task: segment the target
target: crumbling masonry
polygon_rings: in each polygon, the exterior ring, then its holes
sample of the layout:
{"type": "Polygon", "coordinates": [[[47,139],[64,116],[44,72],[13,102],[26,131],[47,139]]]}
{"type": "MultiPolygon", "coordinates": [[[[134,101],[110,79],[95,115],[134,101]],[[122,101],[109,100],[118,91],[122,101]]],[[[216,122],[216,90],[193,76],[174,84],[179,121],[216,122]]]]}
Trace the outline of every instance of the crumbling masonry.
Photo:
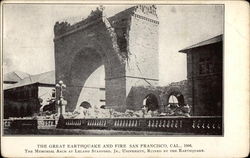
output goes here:
{"type": "Polygon", "coordinates": [[[66,85],[70,85],[65,93],[65,97],[68,102],[67,110],[71,111],[74,109],[81,90],[81,86],[95,69],[102,65],[105,66],[106,103],[109,106],[117,110],[122,111],[133,104],[132,99],[127,99],[132,87],[136,86],[153,85],[157,85],[158,79],[158,24],[159,24],[156,13],[156,8],[154,5],[148,6],[139,5],[128,9],[109,18],[105,17],[102,10],[98,8],[90,14],[88,18],[73,25],[66,22],[56,23],[54,27],[55,39],[54,37],[55,48],[56,82],[63,80],[66,85]]]}
{"type": "Polygon", "coordinates": [[[54,27],[54,33],[56,77],[56,82],[62,80],[68,87],[65,93],[65,98],[68,102],[66,109],[68,111],[74,111],[82,87],[87,79],[96,69],[102,65],[105,67],[106,105],[118,111],[124,111],[127,109],[140,109],[144,98],[149,94],[154,94],[157,98],[159,106],[167,103],[160,100],[160,90],[149,88],[142,88],[145,90],[139,90],[143,87],[156,87],[159,79],[158,48],[158,29],[159,23],[155,5],[140,5],[128,9],[117,14],[109,18],[105,17],[103,10],[98,8],[94,11],[84,20],[72,25],[66,22],[56,23],[54,27]]]}

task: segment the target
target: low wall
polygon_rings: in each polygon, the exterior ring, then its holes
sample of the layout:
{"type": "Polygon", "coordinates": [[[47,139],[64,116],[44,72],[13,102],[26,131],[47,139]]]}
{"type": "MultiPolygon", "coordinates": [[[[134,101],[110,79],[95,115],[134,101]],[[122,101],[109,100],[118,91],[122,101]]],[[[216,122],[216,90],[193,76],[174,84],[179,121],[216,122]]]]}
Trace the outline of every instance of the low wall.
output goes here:
{"type": "Polygon", "coordinates": [[[38,128],[38,124],[37,120],[33,119],[15,119],[13,120],[9,119],[5,119],[4,122],[4,128],[17,129],[36,129],[38,128]]]}
{"type": "Polygon", "coordinates": [[[15,129],[51,129],[56,128],[57,122],[57,120],[53,119],[25,119],[19,118],[21,119],[4,119],[4,128],[15,129]]]}
{"type": "Polygon", "coordinates": [[[176,134],[180,133],[182,134],[211,135],[223,135],[223,130],[222,117],[198,116],[200,117],[192,117],[188,118],[184,117],[169,117],[147,118],[97,118],[75,119],[67,119],[61,118],[57,124],[57,120],[53,119],[36,120],[34,119],[4,120],[4,128],[19,129],[51,129],[56,128],[71,129],[95,129],[118,130],[141,131],[158,131],[171,133],[176,134]]]}
{"type": "Polygon", "coordinates": [[[53,119],[39,119],[38,121],[37,119],[38,125],[38,129],[51,129],[56,128],[57,122],[57,120],[53,119]]]}
{"type": "Polygon", "coordinates": [[[145,131],[157,131],[175,133],[199,134],[206,135],[206,134],[211,135],[222,135],[222,117],[192,117],[188,118],[182,117],[160,117],[158,118],[117,118],[85,119],[64,119],[64,125],[60,126],[63,128],[70,129],[98,129],[127,130],[134,131],[132,130],[145,131]]]}

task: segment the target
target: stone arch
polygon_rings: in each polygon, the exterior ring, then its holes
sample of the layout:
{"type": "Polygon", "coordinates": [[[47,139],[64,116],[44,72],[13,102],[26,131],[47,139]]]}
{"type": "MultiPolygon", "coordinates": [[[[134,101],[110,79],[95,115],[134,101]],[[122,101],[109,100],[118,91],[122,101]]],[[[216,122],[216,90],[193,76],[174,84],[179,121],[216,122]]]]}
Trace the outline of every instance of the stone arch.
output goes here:
{"type": "MultiPolygon", "coordinates": [[[[116,36],[107,27],[105,20],[100,20],[94,25],[85,29],[81,30],[76,33],[66,34],[65,36],[55,37],[55,55],[56,77],[56,82],[59,82],[61,80],[66,84],[67,88],[64,94],[65,99],[69,102],[65,109],[68,111],[73,111],[75,108],[82,88],[86,80],[91,74],[95,70],[102,65],[104,65],[105,69],[106,102],[109,106],[118,105],[122,105],[124,101],[122,99],[116,98],[115,94],[125,95],[125,89],[121,88],[125,86],[125,82],[124,78],[125,74],[125,65],[124,60],[121,56],[116,42],[116,36]]],[[[58,92],[57,95],[58,98],[58,92]]]]}
{"type": "Polygon", "coordinates": [[[92,106],[97,108],[104,104],[105,104],[105,69],[104,64],[103,64],[94,71],[87,79],[84,84],[84,86],[82,89],[78,98],[77,104],[77,108],[83,101],[85,101],[89,102],[92,106]]]}
{"type": "Polygon", "coordinates": [[[150,95],[154,95],[157,100],[158,106],[159,111],[161,111],[162,107],[162,103],[160,97],[160,91],[151,87],[145,87],[141,86],[139,87],[133,87],[128,95],[127,100],[127,108],[133,110],[139,110],[144,106],[143,103],[145,103],[145,98],[150,95]]]}
{"type": "Polygon", "coordinates": [[[165,96],[166,100],[165,101],[165,105],[168,105],[169,103],[169,99],[172,95],[176,97],[178,101],[179,106],[183,106],[185,105],[185,101],[184,96],[178,87],[172,87],[166,92],[165,96]]]}
{"type": "MultiPolygon", "coordinates": [[[[96,65],[102,61],[105,67],[105,98],[106,105],[118,111],[126,111],[128,103],[133,108],[138,103],[134,97],[127,98],[133,86],[157,85],[159,79],[158,72],[158,19],[156,14],[144,14],[142,9],[134,6],[133,8],[120,13],[108,18],[103,14],[103,10],[98,8],[94,11],[85,19],[72,25],[66,22],[56,22],[54,29],[55,62],[56,78],[56,84],[61,80],[68,86],[64,96],[68,103],[66,107],[66,111],[74,111],[80,91],[80,87],[77,80],[77,75],[84,80],[80,69],[78,74],[74,67],[74,63],[83,63],[84,59],[82,55],[92,53],[93,56],[101,56],[101,61],[99,58],[95,59],[96,65]],[[145,19],[149,18],[155,19],[144,24],[145,19]],[[138,13],[144,16],[134,17],[135,13],[138,13]],[[140,40],[139,36],[147,40],[140,40]],[[147,29],[142,29],[141,25],[147,29]],[[148,70],[148,65],[152,66],[148,70]]],[[[89,65],[86,69],[94,69],[94,66],[89,65]]],[[[59,96],[58,91],[57,93],[57,99],[59,96]]]]}
{"type": "Polygon", "coordinates": [[[87,108],[85,109],[91,108],[91,104],[89,102],[85,101],[83,101],[80,105],[80,107],[87,108]]]}
{"type": "Polygon", "coordinates": [[[144,106],[146,106],[148,108],[148,112],[149,110],[154,111],[155,111],[159,109],[159,102],[156,95],[152,93],[151,93],[146,96],[145,97],[143,100],[144,104],[143,102],[144,106]]]}
{"type": "Polygon", "coordinates": [[[86,81],[89,77],[96,69],[102,65],[105,65],[103,57],[94,49],[90,48],[87,48],[83,49],[77,53],[76,54],[72,62],[71,67],[69,73],[69,81],[67,87],[68,92],[70,96],[69,98],[70,100],[70,104],[76,106],[77,102],[81,92],[84,87],[86,81]]]}

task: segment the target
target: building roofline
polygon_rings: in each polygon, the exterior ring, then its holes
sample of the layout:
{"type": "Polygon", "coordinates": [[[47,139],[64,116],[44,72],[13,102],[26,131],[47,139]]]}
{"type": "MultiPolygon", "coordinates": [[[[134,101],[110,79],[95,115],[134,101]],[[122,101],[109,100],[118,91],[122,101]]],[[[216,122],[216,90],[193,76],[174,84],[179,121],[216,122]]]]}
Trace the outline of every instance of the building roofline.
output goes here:
{"type": "Polygon", "coordinates": [[[10,85],[4,88],[4,90],[8,90],[10,89],[26,86],[35,84],[44,85],[52,86],[56,85],[53,83],[47,83],[42,81],[45,79],[40,80],[42,79],[35,80],[36,77],[42,76],[49,73],[53,73],[55,70],[51,70],[51,71],[44,72],[39,74],[31,75],[30,74],[27,78],[26,76],[25,78],[18,82],[12,85],[10,85]],[[26,82],[22,83],[22,80],[23,80],[26,79],[30,81],[31,82],[26,82]]]}
{"type": "Polygon", "coordinates": [[[219,34],[221,35],[218,35],[209,39],[203,41],[190,46],[178,51],[179,52],[184,53],[188,53],[189,50],[204,46],[212,44],[221,42],[223,39],[223,34],[219,34]]]}
{"type": "Polygon", "coordinates": [[[10,82],[18,82],[23,79],[29,76],[30,74],[20,71],[15,71],[17,70],[13,71],[3,74],[3,81],[10,82]],[[13,79],[13,77],[14,75],[16,79],[13,79]]]}
{"type": "Polygon", "coordinates": [[[4,91],[7,90],[18,88],[19,88],[23,87],[37,84],[39,86],[53,87],[55,87],[55,84],[50,84],[37,82],[34,82],[26,84],[13,87],[8,87],[4,89],[4,91]]]}

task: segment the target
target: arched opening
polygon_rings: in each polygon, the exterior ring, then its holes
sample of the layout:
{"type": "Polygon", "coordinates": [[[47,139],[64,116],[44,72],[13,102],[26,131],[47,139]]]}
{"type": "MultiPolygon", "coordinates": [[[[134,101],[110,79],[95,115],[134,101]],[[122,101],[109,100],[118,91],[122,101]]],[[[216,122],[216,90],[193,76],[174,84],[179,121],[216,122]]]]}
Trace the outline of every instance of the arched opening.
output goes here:
{"type": "Polygon", "coordinates": [[[87,48],[77,53],[77,54],[74,58],[70,73],[70,83],[67,87],[68,91],[68,95],[70,98],[70,104],[74,105],[73,107],[72,105],[73,110],[77,107],[79,107],[83,101],[89,102],[92,106],[96,106],[98,107],[104,104],[104,103],[100,101],[105,101],[105,68],[103,59],[104,57],[99,54],[96,50],[88,48],[87,48]]]}
{"type": "Polygon", "coordinates": [[[172,106],[178,106],[178,99],[173,95],[172,94],[169,98],[168,103],[172,106]]]}
{"type": "Polygon", "coordinates": [[[146,108],[147,106],[148,111],[153,111],[158,110],[158,106],[159,108],[157,97],[153,94],[148,94],[145,98],[144,97],[143,104],[146,108]]]}
{"type": "Polygon", "coordinates": [[[99,107],[104,104],[105,104],[105,72],[104,65],[102,65],[96,69],[87,79],[82,89],[77,102],[77,107],[83,103],[84,101],[88,102],[92,105],[98,107],[99,107]]]}
{"type": "Polygon", "coordinates": [[[184,98],[182,94],[178,93],[173,93],[168,96],[168,100],[167,105],[173,107],[180,107],[185,105],[184,98]]]}
{"type": "Polygon", "coordinates": [[[91,108],[91,104],[89,102],[85,101],[84,101],[80,104],[80,108],[81,107],[88,109],[91,108]]]}

